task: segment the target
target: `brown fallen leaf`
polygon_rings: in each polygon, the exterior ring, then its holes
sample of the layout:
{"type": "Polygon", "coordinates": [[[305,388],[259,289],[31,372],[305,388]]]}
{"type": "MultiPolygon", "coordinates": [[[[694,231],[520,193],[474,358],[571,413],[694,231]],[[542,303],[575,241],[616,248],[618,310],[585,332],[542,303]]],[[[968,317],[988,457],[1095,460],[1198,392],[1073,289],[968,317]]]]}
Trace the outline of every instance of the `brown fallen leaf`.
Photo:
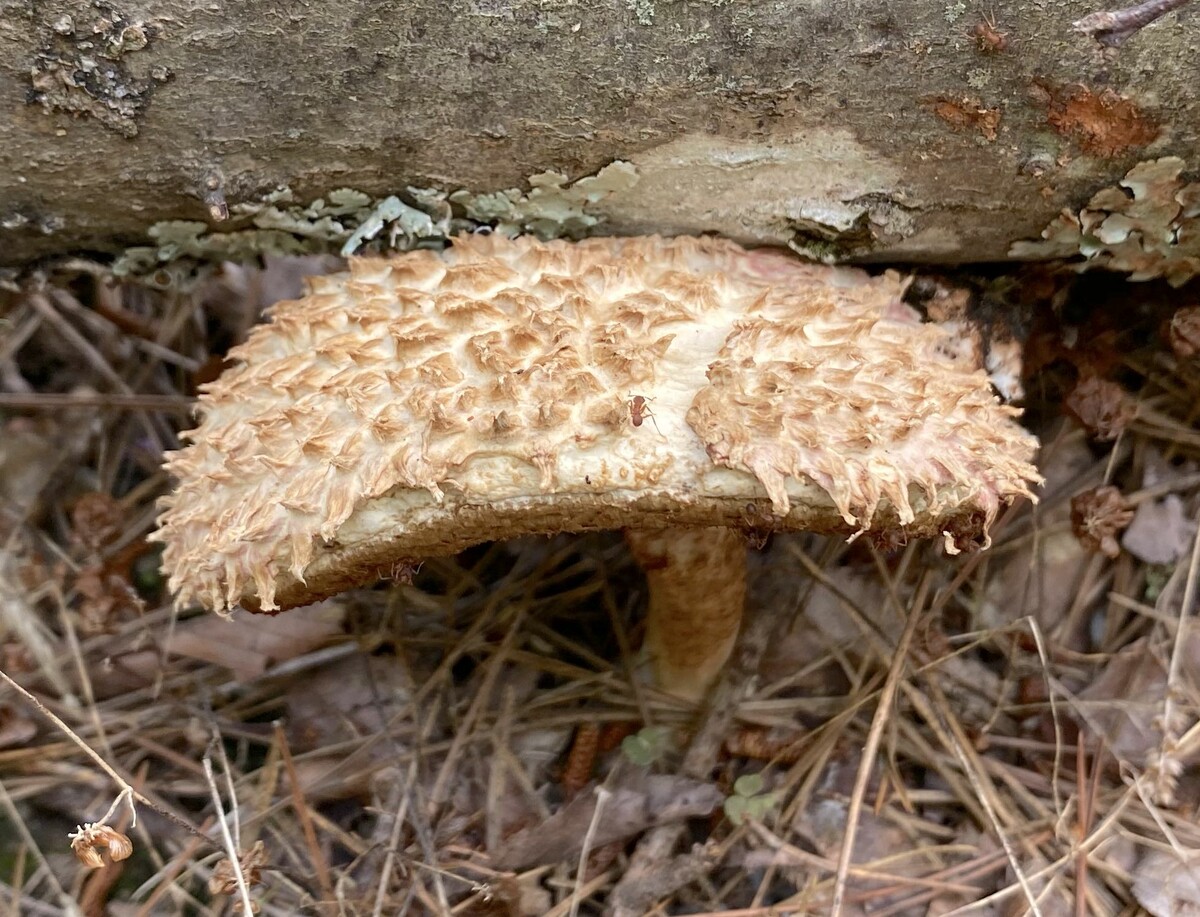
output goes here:
{"type": "Polygon", "coordinates": [[[593,850],[616,841],[625,841],[652,827],[711,814],[724,802],[724,795],[715,784],[674,775],[656,775],[624,768],[617,784],[603,788],[587,789],[542,823],[521,830],[504,840],[502,850],[493,851],[493,866],[506,870],[519,870],[577,859],[590,831],[593,850]],[[604,799],[597,816],[600,793],[604,799]]]}
{"type": "Polygon", "coordinates": [[[144,603],[126,577],[118,574],[107,572],[101,563],[90,563],[81,567],[75,577],[74,586],[79,596],[78,608],[81,632],[89,636],[104,633],[111,633],[121,622],[139,617],[144,611],[144,603]]]}
{"type": "MultiPolygon", "coordinates": [[[[248,887],[254,887],[262,882],[261,872],[268,860],[264,841],[258,839],[249,851],[242,853],[239,858],[239,863],[243,877],[248,887]]],[[[236,874],[229,856],[225,857],[216,864],[208,881],[208,887],[211,894],[233,895],[237,890],[236,874]]]]}
{"type": "MultiPolygon", "coordinates": [[[[1163,735],[1159,724],[1167,687],[1167,664],[1163,655],[1154,651],[1149,641],[1143,637],[1109,657],[1095,679],[1078,694],[1074,707],[1076,715],[1095,733],[1101,737],[1115,758],[1141,767],[1150,753],[1157,751],[1163,735]]],[[[1200,683],[1200,630],[1192,629],[1188,633],[1183,647],[1179,672],[1181,691],[1190,692],[1190,687],[1200,683]]],[[[1185,763],[1195,759],[1195,754],[1186,754],[1179,759],[1185,763]]]]}
{"type": "MultiPolygon", "coordinates": [[[[390,720],[409,703],[413,689],[413,680],[402,658],[389,655],[355,654],[323,666],[290,686],[286,698],[288,740],[296,750],[306,751],[375,735],[385,730],[390,720]]],[[[395,748],[385,743],[380,752],[394,756],[395,748]]]]}
{"type": "Polygon", "coordinates": [[[118,501],[110,495],[102,492],[93,491],[84,494],[76,501],[71,510],[72,539],[91,552],[99,552],[118,533],[125,519],[126,512],[118,501]]]}
{"type": "MultiPolygon", "coordinates": [[[[262,883],[261,873],[268,860],[265,844],[262,840],[258,840],[249,851],[242,852],[239,857],[239,865],[247,890],[262,883]]],[[[209,894],[233,896],[239,895],[239,886],[236,873],[229,857],[225,857],[217,863],[208,881],[209,894]]],[[[240,898],[234,898],[234,913],[242,913],[246,907],[240,898]]],[[[251,900],[249,905],[253,913],[258,913],[260,909],[258,902],[251,900]]]]}
{"type": "Polygon", "coordinates": [[[315,649],[343,633],[344,608],[340,603],[329,601],[298,609],[276,617],[240,614],[229,620],[213,615],[194,618],[180,625],[172,636],[167,648],[170,653],[228,667],[239,681],[251,681],[274,666],[315,649]]]}

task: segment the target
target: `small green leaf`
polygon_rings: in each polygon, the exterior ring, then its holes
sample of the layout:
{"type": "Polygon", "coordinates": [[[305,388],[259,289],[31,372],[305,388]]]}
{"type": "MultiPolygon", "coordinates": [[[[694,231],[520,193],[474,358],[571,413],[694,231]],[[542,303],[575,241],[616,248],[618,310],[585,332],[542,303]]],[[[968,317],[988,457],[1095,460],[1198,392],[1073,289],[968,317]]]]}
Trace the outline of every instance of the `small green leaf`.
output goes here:
{"type": "Polygon", "coordinates": [[[739,795],[745,797],[751,797],[756,795],[762,791],[764,783],[761,774],[755,773],[743,775],[737,779],[734,785],[734,792],[739,795]]]}
{"type": "Polygon", "coordinates": [[[745,816],[752,819],[760,821],[776,806],[778,798],[776,793],[768,793],[755,796],[747,800],[747,804],[745,808],[745,816]]]}
{"type": "Polygon", "coordinates": [[[671,731],[665,727],[649,726],[644,728],[634,735],[626,737],[622,743],[622,751],[630,762],[640,766],[648,766],[661,758],[667,749],[671,731]]]}
{"type": "Polygon", "coordinates": [[[626,758],[632,763],[639,766],[647,766],[653,762],[653,756],[652,751],[648,743],[638,735],[632,735],[626,737],[622,742],[622,751],[626,758]]]}
{"type": "Polygon", "coordinates": [[[723,807],[725,814],[732,823],[739,824],[744,820],[747,815],[748,804],[749,800],[745,796],[736,795],[726,798],[723,807]]]}

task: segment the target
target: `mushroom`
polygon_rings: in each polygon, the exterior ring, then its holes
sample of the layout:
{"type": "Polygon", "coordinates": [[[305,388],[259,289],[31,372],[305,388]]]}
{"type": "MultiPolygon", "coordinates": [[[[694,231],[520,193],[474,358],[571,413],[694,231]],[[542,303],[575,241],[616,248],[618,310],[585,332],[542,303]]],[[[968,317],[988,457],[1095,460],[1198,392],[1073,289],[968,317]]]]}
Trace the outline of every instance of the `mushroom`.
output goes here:
{"type": "Polygon", "coordinates": [[[235,363],[201,396],[198,426],[166,463],[179,486],[163,500],[156,539],[164,543],[163,564],[179,603],[272,612],[309,603],[375,580],[422,558],[519,535],[623,529],[646,574],[650,593],[646,645],[662,689],[686,698],[700,698],[719,672],[737,635],[745,591],[746,533],[805,530],[895,540],[940,535],[952,553],[977,538],[984,546],[997,511],[1040,479],[1030,462],[1037,444],[993,391],[975,348],[957,346],[955,329],[924,321],[902,298],[907,281],[892,270],[874,278],[859,269],[824,266],[714,238],[595,238],[578,243],[464,234],[446,250],[350,259],[348,272],[309,279],[307,297],[274,305],[270,320],[228,355],[235,363]]]}

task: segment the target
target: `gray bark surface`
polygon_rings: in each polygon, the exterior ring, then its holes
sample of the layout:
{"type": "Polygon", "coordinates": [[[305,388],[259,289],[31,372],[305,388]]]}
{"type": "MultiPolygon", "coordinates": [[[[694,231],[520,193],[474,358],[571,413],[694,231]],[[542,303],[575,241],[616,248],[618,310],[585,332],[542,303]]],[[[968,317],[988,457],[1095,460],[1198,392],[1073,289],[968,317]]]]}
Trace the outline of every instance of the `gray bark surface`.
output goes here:
{"type": "Polygon", "coordinates": [[[1192,156],[1200,129],[1200,94],[1196,93],[1200,9],[1188,5],[1111,49],[1071,29],[1072,22],[1105,6],[1088,0],[996,2],[993,42],[984,27],[994,10],[989,0],[417,0],[403,2],[223,0],[0,0],[0,265],[79,251],[113,252],[145,241],[147,228],[159,220],[212,220],[204,195],[217,180],[229,205],[258,199],[285,184],[303,201],[348,186],[378,197],[414,186],[481,192],[527,186],[526,178],[549,168],[578,179],[619,158],[635,164],[640,180],[594,205],[602,233],[715,232],[749,243],[788,244],[858,260],[975,261],[1005,258],[1013,241],[1036,236],[1063,206],[1079,206],[1138,162],[1164,155],[1192,156]]]}

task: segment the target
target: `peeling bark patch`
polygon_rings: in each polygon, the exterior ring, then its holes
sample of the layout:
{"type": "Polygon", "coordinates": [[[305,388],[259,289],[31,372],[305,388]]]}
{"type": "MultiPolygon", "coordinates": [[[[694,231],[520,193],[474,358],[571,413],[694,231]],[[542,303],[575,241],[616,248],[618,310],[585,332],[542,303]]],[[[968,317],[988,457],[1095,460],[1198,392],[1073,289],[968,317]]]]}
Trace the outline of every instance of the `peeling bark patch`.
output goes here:
{"type": "Polygon", "coordinates": [[[1035,90],[1047,106],[1047,122],[1061,135],[1074,140],[1085,153],[1102,158],[1112,158],[1134,148],[1143,147],[1156,139],[1160,131],[1160,126],[1142,112],[1132,101],[1110,89],[1097,93],[1085,86],[1056,90],[1038,83],[1035,90]]]}
{"type": "Polygon", "coordinates": [[[970,96],[960,97],[940,97],[931,103],[932,112],[957,132],[965,130],[976,130],[989,142],[995,141],[1001,117],[1000,108],[989,108],[978,98],[970,96]]]}
{"type": "Polygon", "coordinates": [[[96,21],[78,29],[70,17],[63,17],[54,24],[53,35],[37,54],[30,69],[30,103],[40,103],[47,112],[61,111],[80,116],[90,116],[106,127],[131,139],[138,134],[138,122],[156,86],[171,77],[166,67],[153,69],[147,78],[136,78],[122,58],[146,47],[156,33],[153,27],[128,20],[110,8],[104,8],[96,21]]]}

